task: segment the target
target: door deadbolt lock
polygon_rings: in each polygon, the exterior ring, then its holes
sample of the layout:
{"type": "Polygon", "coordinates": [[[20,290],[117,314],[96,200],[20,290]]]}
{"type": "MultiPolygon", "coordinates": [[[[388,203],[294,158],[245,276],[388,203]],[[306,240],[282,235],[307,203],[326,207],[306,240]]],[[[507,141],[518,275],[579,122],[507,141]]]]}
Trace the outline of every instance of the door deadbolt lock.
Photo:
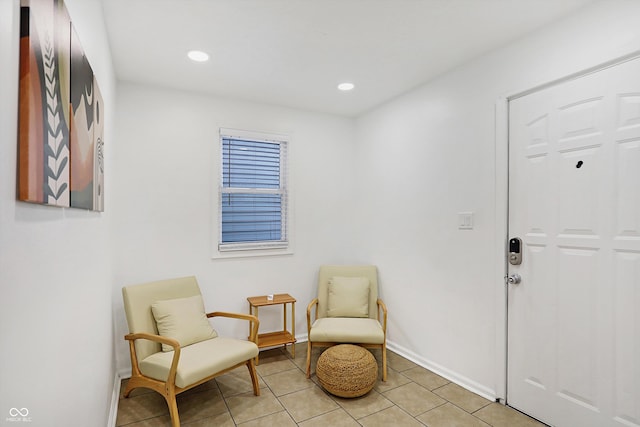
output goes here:
{"type": "Polygon", "coordinates": [[[508,260],[511,265],[520,265],[522,262],[522,243],[521,239],[516,237],[509,240],[509,251],[508,260]]]}

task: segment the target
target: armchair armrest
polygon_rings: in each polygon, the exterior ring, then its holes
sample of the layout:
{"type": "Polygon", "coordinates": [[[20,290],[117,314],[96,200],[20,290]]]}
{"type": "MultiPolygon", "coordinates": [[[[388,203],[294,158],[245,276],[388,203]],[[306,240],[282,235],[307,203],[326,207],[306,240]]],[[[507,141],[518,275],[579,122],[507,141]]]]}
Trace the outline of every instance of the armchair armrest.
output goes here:
{"type": "Polygon", "coordinates": [[[178,341],[172,338],[165,337],[158,335],[146,333],[128,333],[124,338],[129,342],[129,346],[133,372],[138,375],[142,375],[139,369],[137,356],[134,343],[139,339],[143,339],[152,341],[171,346],[174,350],[174,353],[171,366],[167,380],[167,384],[175,385],[175,378],[177,371],[178,362],[180,357],[180,345],[178,341]]]}
{"type": "Polygon", "coordinates": [[[380,310],[382,310],[383,315],[382,324],[383,330],[386,336],[387,322],[387,310],[386,306],[383,301],[379,298],[377,299],[378,311],[378,319],[380,322],[380,310]]]}
{"type": "Polygon", "coordinates": [[[173,338],[165,337],[159,335],[144,333],[132,333],[125,335],[125,339],[131,342],[140,339],[144,339],[168,345],[174,348],[174,350],[179,350],[180,346],[179,342],[173,338]]]}
{"type": "Polygon", "coordinates": [[[249,321],[251,325],[251,332],[249,338],[249,340],[257,344],[257,340],[259,324],[259,319],[253,315],[240,313],[222,312],[215,312],[207,313],[207,318],[220,317],[232,318],[236,319],[245,320],[249,321]]]}
{"type": "Polygon", "coordinates": [[[307,328],[308,336],[310,335],[311,325],[312,324],[311,319],[311,312],[315,306],[316,311],[315,312],[315,319],[313,320],[317,319],[318,299],[319,298],[314,298],[309,304],[307,308],[307,315],[306,313],[307,321],[307,328]]]}

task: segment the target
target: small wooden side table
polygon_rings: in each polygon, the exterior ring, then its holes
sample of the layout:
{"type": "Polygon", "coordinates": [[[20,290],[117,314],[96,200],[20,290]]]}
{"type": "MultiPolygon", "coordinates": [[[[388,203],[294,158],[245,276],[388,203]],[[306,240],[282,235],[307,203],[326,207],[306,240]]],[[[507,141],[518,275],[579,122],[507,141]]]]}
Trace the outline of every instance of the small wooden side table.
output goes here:
{"type": "MultiPolygon", "coordinates": [[[[272,301],[266,296],[262,296],[248,297],[249,307],[249,313],[258,317],[258,309],[259,307],[283,304],[283,331],[278,331],[258,334],[258,347],[261,348],[282,345],[286,348],[287,344],[292,344],[291,351],[292,357],[295,358],[295,305],[296,299],[288,294],[274,294],[272,301]],[[291,303],[291,330],[287,330],[287,304],[291,303]]],[[[258,364],[259,355],[256,358],[256,364],[258,364]]]]}

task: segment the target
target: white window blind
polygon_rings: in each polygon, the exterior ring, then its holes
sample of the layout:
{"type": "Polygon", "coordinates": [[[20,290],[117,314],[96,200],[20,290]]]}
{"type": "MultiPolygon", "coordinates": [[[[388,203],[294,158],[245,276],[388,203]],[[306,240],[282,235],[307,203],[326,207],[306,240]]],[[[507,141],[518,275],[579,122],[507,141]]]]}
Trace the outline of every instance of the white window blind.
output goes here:
{"type": "Polygon", "coordinates": [[[287,143],[286,139],[244,132],[228,132],[221,132],[221,180],[219,205],[220,209],[220,233],[218,247],[220,251],[286,248],[288,244],[287,231],[287,143]]]}

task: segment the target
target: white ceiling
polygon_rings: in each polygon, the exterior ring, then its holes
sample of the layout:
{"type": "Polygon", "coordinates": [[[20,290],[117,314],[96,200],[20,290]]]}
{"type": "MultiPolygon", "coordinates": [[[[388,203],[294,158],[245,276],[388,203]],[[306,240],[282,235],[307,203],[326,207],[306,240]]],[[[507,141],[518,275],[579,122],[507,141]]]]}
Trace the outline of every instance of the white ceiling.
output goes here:
{"type": "Polygon", "coordinates": [[[577,10],[595,0],[103,0],[112,53],[118,79],[214,94],[220,96],[349,116],[356,116],[435,77],[440,74],[577,10]],[[192,49],[207,51],[212,58],[206,63],[195,63],[186,58],[186,52],[192,49]],[[340,92],[335,87],[342,81],[352,81],[356,86],[352,92],[340,92]]]}

